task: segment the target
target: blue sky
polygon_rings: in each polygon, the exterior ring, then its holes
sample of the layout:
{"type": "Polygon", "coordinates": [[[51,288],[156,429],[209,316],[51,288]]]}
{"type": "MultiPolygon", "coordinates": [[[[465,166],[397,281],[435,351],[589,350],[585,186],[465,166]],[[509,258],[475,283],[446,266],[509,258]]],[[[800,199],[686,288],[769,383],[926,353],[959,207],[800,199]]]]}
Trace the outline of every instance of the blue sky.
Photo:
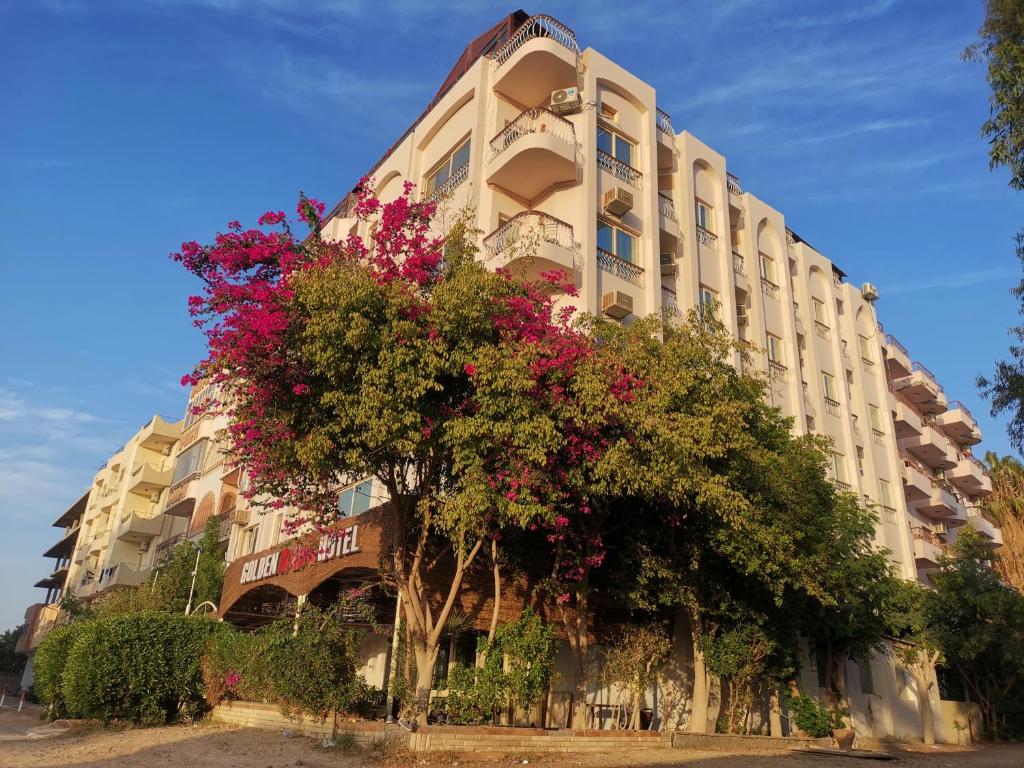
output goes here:
{"type": "MultiPolygon", "coordinates": [[[[196,288],[166,256],[184,239],[206,239],[231,218],[249,222],[266,209],[292,210],[299,189],[333,204],[422,110],[466,43],[515,7],[467,0],[438,3],[384,0],[55,0],[0,2],[0,232],[0,261],[5,292],[0,317],[0,628],[17,625],[25,606],[43,594],[30,586],[53,564],[39,555],[60,534],[48,525],[77,497],[101,462],[154,412],[177,417],[185,405],[179,378],[201,354],[201,340],[186,316],[186,296],[196,288]]],[[[980,419],[989,449],[1009,451],[1003,425],[990,419],[972,383],[1009,346],[1005,330],[1017,320],[1009,289],[1019,276],[1011,239],[1024,221],[1023,198],[1005,187],[1005,173],[990,173],[978,128],[988,111],[983,67],[959,60],[982,18],[982,2],[936,3],[932,0],[868,0],[859,3],[741,0],[651,2],[635,0],[623,6],[553,2],[526,11],[553,14],[575,30],[582,47],[592,46],[655,86],[677,130],[687,129],[723,153],[746,188],[785,213],[789,225],[845,269],[853,281],[877,283],[884,324],[980,419]]]]}

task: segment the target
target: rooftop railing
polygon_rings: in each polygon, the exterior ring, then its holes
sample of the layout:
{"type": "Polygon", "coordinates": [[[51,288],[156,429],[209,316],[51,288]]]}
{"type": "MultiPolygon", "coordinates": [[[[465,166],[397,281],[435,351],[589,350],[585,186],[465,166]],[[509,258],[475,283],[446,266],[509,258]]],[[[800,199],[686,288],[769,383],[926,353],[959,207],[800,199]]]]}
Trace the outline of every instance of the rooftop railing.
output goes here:
{"type": "Polygon", "coordinates": [[[539,38],[548,38],[562,45],[578,57],[580,50],[574,33],[571,29],[552,17],[545,15],[535,15],[526,20],[518,29],[503,45],[486,55],[496,63],[499,67],[505,63],[528,41],[539,38]]]}
{"type": "Polygon", "coordinates": [[[526,110],[501,130],[490,142],[490,160],[495,159],[522,137],[534,133],[546,133],[576,149],[575,129],[571,122],[547,109],[538,107],[526,110]]]}
{"type": "Polygon", "coordinates": [[[536,234],[542,242],[547,242],[569,249],[574,248],[574,235],[572,226],[561,220],[540,211],[526,211],[515,215],[486,237],[482,243],[490,256],[495,256],[513,245],[522,238],[536,234]]]}
{"type": "Polygon", "coordinates": [[[638,190],[642,188],[642,182],[643,176],[642,172],[602,150],[598,149],[596,158],[598,166],[609,172],[619,180],[629,184],[638,190]]]}
{"type": "Polygon", "coordinates": [[[738,195],[742,194],[742,189],[738,177],[731,173],[727,173],[727,186],[729,192],[738,195]]]}
{"type": "Polygon", "coordinates": [[[656,108],[656,129],[670,136],[674,136],[675,135],[670,115],[660,108],[656,108]]]}

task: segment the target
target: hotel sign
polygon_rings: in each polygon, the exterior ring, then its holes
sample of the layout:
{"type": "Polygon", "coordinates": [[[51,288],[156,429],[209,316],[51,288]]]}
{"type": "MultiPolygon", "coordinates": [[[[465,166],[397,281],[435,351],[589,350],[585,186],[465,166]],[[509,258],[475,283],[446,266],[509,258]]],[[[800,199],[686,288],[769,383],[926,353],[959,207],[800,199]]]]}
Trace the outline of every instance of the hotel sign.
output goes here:
{"type": "Polygon", "coordinates": [[[346,556],[360,551],[358,541],[359,525],[355,524],[340,531],[325,534],[320,537],[316,548],[303,546],[283,549],[243,564],[239,580],[240,584],[248,584],[275,576],[287,574],[300,570],[313,563],[319,563],[346,556]]]}

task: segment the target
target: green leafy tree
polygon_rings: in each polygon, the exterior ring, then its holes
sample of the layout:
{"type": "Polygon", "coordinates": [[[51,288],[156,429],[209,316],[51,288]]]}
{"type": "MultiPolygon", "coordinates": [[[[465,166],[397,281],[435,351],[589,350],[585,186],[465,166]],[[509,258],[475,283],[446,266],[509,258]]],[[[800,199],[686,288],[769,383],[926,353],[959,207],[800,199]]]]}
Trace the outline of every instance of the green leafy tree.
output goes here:
{"type": "Polygon", "coordinates": [[[193,608],[207,601],[215,605],[219,604],[222,587],[225,564],[224,556],[220,544],[220,517],[211,517],[206,523],[199,545],[199,555],[196,570],[195,589],[192,602],[193,608]]]}
{"type": "MultiPolygon", "coordinates": [[[[1024,2],[1020,0],[987,0],[985,19],[979,31],[979,38],[964,51],[965,58],[986,63],[990,93],[990,113],[982,128],[982,134],[989,142],[990,168],[995,169],[1005,167],[1010,173],[1009,187],[1019,190],[1024,189],[1024,2]]],[[[989,376],[978,376],[977,383],[983,395],[990,399],[993,416],[1004,413],[1010,416],[1008,431],[1011,442],[1018,451],[1024,450],[1024,325],[1010,329],[1015,343],[1010,347],[1010,359],[997,361],[995,371],[989,376]]],[[[1024,230],[1016,235],[1015,254],[1024,265],[1024,230]]],[[[1011,291],[1024,312],[1024,281],[1011,291]]]]}
{"type": "Polygon", "coordinates": [[[641,724],[640,716],[644,694],[656,679],[659,666],[665,662],[671,649],[671,642],[663,626],[653,624],[634,624],[623,628],[608,640],[601,668],[602,681],[617,688],[626,696],[629,719],[625,727],[636,730],[641,724]]]}
{"type": "Polygon", "coordinates": [[[911,673],[914,679],[918,711],[922,726],[922,739],[925,744],[935,744],[934,715],[929,694],[936,665],[942,658],[941,636],[936,625],[938,603],[933,592],[916,582],[900,581],[892,592],[886,610],[891,636],[898,641],[894,644],[892,653],[911,673]]]}
{"type": "Polygon", "coordinates": [[[0,674],[11,675],[20,675],[25,666],[26,658],[23,654],[16,653],[15,649],[19,639],[26,627],[22,626],[15,629],[0,632],[0,674]]]}
{"type": "Polygon", "coordinates": [[[992,451],[985,454],[985,461],[990,469],[993,491],[983,501],[986,517],[1000,528],[1002,544],[997,551],[998,557],[993,564],[1004,583],[1024,594],[1024,466],[1012,456],[1001,457],[992,451]]]}

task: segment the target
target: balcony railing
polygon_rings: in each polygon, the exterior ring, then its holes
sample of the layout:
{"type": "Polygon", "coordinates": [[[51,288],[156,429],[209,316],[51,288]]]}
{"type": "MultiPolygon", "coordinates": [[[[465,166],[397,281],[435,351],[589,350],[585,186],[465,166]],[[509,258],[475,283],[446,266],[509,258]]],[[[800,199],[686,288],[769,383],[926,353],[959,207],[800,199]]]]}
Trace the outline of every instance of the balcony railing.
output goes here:
{"type": "Polygon", "coordinates": [[[882,510],[881,515],[883,522],[895,525],[897,517],[897,511],[894,507],[882,504],[879,508],[882,510]]]}
{"type": "Polygon", "coordinates": [[[527,42],[537,38],[549,38],[562,45],[578,57],[581,53],[573,31],[559,21],[547,15],[537,15],[529,18],[519,27],[515,34],[506,41],[502,46],[487,54],[487,58],[492,59],[499,67],[509,60],[515,52],[527,42]]]}
{"type": "Polygon", "coordinates": [[[944,392],[933,373],[922,364],[916,361],[912,363],[912,371],[917,372],[921,372],[935,387],[938,392],[944,392]]]}
{"type": "Polygon", "coordinates": [[[840,409],[840,402],[825,396],[824,398],[825,408],[826,412],[835,417],[840,417],[841,412],[840,409]]]}
{"type": "Polygon", "coordinates": [[[901,343],[892,335],[888,334],[885,338],[887,344],[894,347],[900,351],[909,358],[909,352],[905,346],[901,343]]]}
{"type": "Polygon", "coordinates": [[[662,286],[662,304],[663,308],[668,314],[675,315],[680,314],[680,311],[676,292],[666,286],[662,286]]]}
{"type": "Polygon", "coordinates": [[[494,160],[523,136],[538,133],[547,134],[575,149],[576,145],[575,129],[571,122],[547,109],[538,107],[526,110],[501,130],[490,142],[490,160],[494,160]]]}
{"type": "Polygon", "coordinates": [[[779,297],[779,286],[766,278],[762,277],[761,282],[763,292],[769,297],[777,300],[779,297]]]}
{"type": "Polygon", "coordinates": [[[944,543],[939,535],[929,529],[919,526],[915,526],[911,529],[913,538],[916,539],[927,542],[937,547],[943,547],[944,543]]]}
{"type": "Polygon", "coordinates": [[[657,130],[674,137],[675,134],[669,114],[659,108],[656,108],[656,126],[657,130]]]}
{"type": "Polygon", "coordinates": [[[768,364],[769,371],[772,377],[779,380],[784,380],[788,374],[788,368],[780,362],[769,359],[768,364]]]}
{"type": "Polygon", "coordinates": [[[859,415],[855,414],[851,414],[852,426],[855,434],[860,435],[859,415]]]}
{"type": "Polygon", "coordinates": [[[171,549],[184,539],[186,534],[184,532],[175,535],[159,543],[155,548],[155,552],[158,559],[167,555],[171,549]]]}
{"type": "Polygon", "coordinates": [[[708,247],[713,248],[717,247],[717,235],[705,228],[697,224],[696,231],[697,239],[699,243],[708,247]]]}
{"type": "Polygon", "coordinates": [[[643,278],[644,272],[643,268],[631,262],[624,260],[611,253],[598,248],[597,253],[598,264],[600,269],[618,277],[639,287],[643,287],[643,278]]]}
{"type": "Polygon", "coordinates": [[[484,239],[483,244],[490,257],[495,256],[512,246],[523,237],[531,237],[535,232],[541,241],[557,245],[570,250],[574,248],[574,235],[572,226],[548,214],[537,211],[525,211],[514,216],[484,239]]]}
{"type": "Polygon", "coordinates": [[[469,161],[454,170],[447,180],[437,187],[426,196],[425,200],[435,202],[449,197],[457,187],[467,180],[469,173],[469,161]]]}
{"type": "Polygon", "coordinates": [[[660,192],[658,194],[659,213],[667,219],[676,222],[678,221],[674,206],[674,202],[672,198],[660,192]]]}
{"type": "Polygon", "coordinates": [[[872,436],[873,442],[877,445],[881,446],[885,446],[885,433],[877,428],[872,428],[872,436]]]}
{"type": "Polygon", "coordinates": [[[738,195],[742,194],[742,189],[738,177],[731,173],[727,173],[727,188],[730,193],[738,195]]]}
{"type": "Polygon", "coordinates": [[[643,174],[638,170],[598,148],[596,157],[598,166],[609,172],[619,180],[629,184],[638,190],[642,189],[642,182],[643,174]]]}
{"type": "Polygon", "coordinates": [[[831,340],[830,327],[819,321],[815,320],[814,325],[816,334],[825,341],[831,340]]]}
{"type": "Polygon", "coordinates": [[[972,421],[976,421],[968,408],[961,402],[957,400],[948,401],[947,408],[948,411],[952,411],[958,409],[962,410],[972,421]]]}
{"type": "Polygon", "coordinates": [[[734,273],[741,276],[745,275],[744,259],[742,255],[735,251],[732,252],[733,262],[733,267],[734,273]]]}

